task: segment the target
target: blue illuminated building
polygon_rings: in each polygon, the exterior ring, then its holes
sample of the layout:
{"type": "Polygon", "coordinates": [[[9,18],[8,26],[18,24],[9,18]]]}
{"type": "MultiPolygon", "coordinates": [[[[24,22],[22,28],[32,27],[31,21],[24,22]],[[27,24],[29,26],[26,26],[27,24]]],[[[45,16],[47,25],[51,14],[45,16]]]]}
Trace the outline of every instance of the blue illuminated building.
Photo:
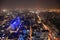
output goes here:
{"type": "Polygon", "coordinates": [[[16,30],[20,25],[21,24],[20,19],[20,17],[16,17],[16,18],[12,20],[10,25],[12,29],[12,30],[16,30]]]}
{"type": "Polygon", "coordinates": [[[24,39],[23,35],[19,35],[19,36],[18,40],[24,40],[24,39]]]}
{"type": "Polygon", "coordinates": [[[11,26],[12,30],[16,30],[17,28],[19,28],[19,30],[22,30],[23,31],[23,34],[20,34],[18,40],[24,40],[24,38],[27,32],[27,30],[23,26],[24,24],[23,24],[25,22],[21,23],[21,20],[19,16],[17,17],[11,21],[10,26],[11,26]],[[23,35],[24,34],[24,35],[23,35]]]}

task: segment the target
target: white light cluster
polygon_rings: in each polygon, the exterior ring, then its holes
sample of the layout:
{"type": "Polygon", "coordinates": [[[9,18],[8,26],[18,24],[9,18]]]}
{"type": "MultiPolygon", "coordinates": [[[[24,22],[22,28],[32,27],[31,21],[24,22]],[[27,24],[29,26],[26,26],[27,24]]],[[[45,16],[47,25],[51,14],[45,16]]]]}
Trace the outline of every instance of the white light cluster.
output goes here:
{"type": "Polygon", "coordinates": [[[1,11],[5,12],[8,10],[4,9],[1,11]]]}

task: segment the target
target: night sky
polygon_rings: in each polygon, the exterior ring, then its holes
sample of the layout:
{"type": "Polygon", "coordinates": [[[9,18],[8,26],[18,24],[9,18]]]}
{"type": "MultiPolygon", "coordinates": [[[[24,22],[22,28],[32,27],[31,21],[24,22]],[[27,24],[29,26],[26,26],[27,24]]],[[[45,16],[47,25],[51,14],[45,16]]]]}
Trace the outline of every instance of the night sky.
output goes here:
{"type": "Polygon", "coordinates": [[[60,1],[58,0],[0,0],[0,6],[1,10],[3,8],[39,8],[37,7],[42,8],[56,8],[60,9],[60,1]]]}

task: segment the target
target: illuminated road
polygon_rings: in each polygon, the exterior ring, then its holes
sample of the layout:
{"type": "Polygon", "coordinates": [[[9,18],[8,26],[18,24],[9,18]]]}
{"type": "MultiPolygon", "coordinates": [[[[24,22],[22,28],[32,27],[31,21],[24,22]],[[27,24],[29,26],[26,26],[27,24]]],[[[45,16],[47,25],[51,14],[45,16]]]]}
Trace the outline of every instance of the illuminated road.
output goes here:
{"type": "Polygon", "coordinates": [[[30,25],[30,40],[32,40],[32,29],[30,25]]]}
{"type": "MultiPolygon", "coordinates": [[[[43,28],[46,30],[49,30],[49,33],[48,40],[56,40],[56,38],[52,36],[52,32],[53,33],[51,29],[46,25],[43,23],[41,24],[43,24],[43,28]]],[[[38,15],[38,17],[40,21],[40,17],[38,15]]]]}

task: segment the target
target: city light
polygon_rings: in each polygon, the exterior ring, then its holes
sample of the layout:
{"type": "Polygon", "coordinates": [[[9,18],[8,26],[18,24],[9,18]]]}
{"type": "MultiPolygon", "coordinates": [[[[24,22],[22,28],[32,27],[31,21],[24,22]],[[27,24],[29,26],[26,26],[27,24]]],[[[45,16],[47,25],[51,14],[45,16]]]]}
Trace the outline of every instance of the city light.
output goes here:
{"type": "MultiPolygon", "coordinates": [[[[28,10],[28,11],[27,10],[21,10],[19,9],[19,10],[8,10],[8,12],[7,12],[7,9],[4,9],[2,13],[3,13],[5,18],[4,19],[2,23],[4,24],[0,25],[1,28],[0,28],[1,32],[0,32],[0,36],[1,38],[0,39],[4,39],[2,37],[4,37],[7,40],[11,39],[11,40],[15,40],[16,38],[17,40],[25,40],[26,39],[26,40],[38,40],[39,39],[39,40],[57,40],[58,37],[55,36],[57,35],[57,32],[55,31],[55,28],[52,26],[53,25],[52,23],[50,24],[51,21],[52,21],[52,19],[55,21],[54,18],[52,18],[54,16],[55,17],[56,14],[59,16],[59,14],[57,14],[58,13],[57,10],[54,9],[54,10],[53,9],[50,9],[49,10],[47,9],[45,10],[44,8],[43,10],[40,9],[40,10],[35,10],[33,9],[33,10],[28,10]],[[10,13],[12,13],[12,15],[9,15],[10,13]],[[56,35],[53,35],[53,34],[56,34],[56,35]],[[25,11],[27,11],[26,13],[25,11]],[[7,20],[7,18],[9,19],[7,20]],[[4,36],[3,34],[5,34],[4,36]],[[49,18],[52,18],[52,19],[49,18]],[[21,12],[21,11],[23,11],[21,12]],[[7,13],[5,14],[5,13],[7,13]],[[16,30],[18,30],[16,31],[16,30]],[[52,33],[54,33],[52,34],[52,33]],[[55,12],[56,12],[56,13],[55,12]],[[8,14],[8,15],[7,15],[8,14]],[[50,14],[50,15],[49,14],[50,14]],[[48,15],[49,15],[49,16],[48,15]],[[51,20],[51,21],[50,20],[51,20]],[[53,29],[54,28],[54,29],[53,29]],[[56,33],[55,33],[56,32],[56,33]],[[10,38],[11,37],[11,38],[10,38]]],[[[59,10],[58,10],[59,11],[59,10]]]]}
{"type": "Polygon", "coordinates": [[[5,12],[8,10],[4,9],[1,11],[5,12]]]}

